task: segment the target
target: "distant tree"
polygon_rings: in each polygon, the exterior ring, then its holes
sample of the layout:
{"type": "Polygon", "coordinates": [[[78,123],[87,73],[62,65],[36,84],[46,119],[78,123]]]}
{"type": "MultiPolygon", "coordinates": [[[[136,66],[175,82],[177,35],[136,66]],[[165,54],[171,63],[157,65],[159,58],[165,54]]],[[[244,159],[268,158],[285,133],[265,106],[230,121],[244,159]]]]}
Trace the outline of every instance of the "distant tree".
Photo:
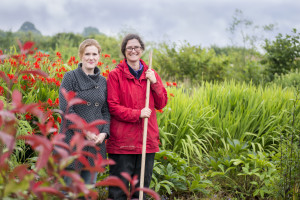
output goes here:
{"type": "Polygon", "coordinates": [[[13,32],[9,31],[5,32],[1,30],[0,31],[0,48],[3,52],[5,50],[9,50],[9,48],[16,42],[15,38],[13,34],[13,32]]]}
{"type": "Polygon", "coordinates": [[[93,27],[85,27],[82,34],[84,37],[87,37],[91,35],[102,35],[104,34],[100,32],[97,28],[93,27]]]}
{"type": "Polygon", "coordinates": [[[228,57],[224,55],[216,56],[216,55],[213,49],[208,49],[197,46],[190,45],[189,43],[185,42],[179,46],[175,43],[169,44],[163,43],[155,50],[154,54],[153,65],[157,71],[161,74],[163,79],[174,81],[179,81],[193,84],[194,83],[198,83],[201,81],[223,81],[226,77],[226,69],[229,63],[228,57]]]}
{"type": "Polygon", "coordinates": [[[18,31],[19,32],[31,32],[35,34],[42,35],[40,31],[36,29],[34,24],[30,22],[24,22],[18,31]]]}
{"type": "Polygon", "coordinates": [[[284,38],[282,34],[280,34],[277,36],[275,41],[273,41],[265,40],[264,50],[265,49],[266,50],[265,59],[263,60],[264,64],[267,64],[267,67],[266,72],[271,82],[274,78],[275,74],[276,74],[280,75],[289,73],[292,70],[300,69],[300,33],[297,33],[297,29],[293,29],[292,34],[293,32],[293,35],[289,35],[287,34],[284,38]]]}
{"type": "Polygon", "coordinates": [[[227,29],[230,33],[231,34],[230,39],[233,46],[241,46],[241,43],[244,48],[248,48],[257,49],[262,42],[264,41],[265,37],[263,33],[264,32],[272,32],[276,27],[276,25],[274,24],[265,25],[261,27],[258,25],[254,24],[254,22],[246,17],[244,15],[242,11],[238,9],[236,9],[234,14],[232,18],[232,21],[227,29]]]}

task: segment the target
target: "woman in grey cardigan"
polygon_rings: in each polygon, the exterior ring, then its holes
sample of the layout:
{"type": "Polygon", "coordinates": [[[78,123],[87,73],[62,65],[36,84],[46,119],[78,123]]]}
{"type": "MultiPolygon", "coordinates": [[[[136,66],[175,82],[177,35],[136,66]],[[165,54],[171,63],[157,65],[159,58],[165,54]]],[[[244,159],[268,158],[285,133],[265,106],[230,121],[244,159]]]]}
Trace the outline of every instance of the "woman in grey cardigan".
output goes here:
{"type": "MultiPolygon", "coordinates": [[[[65,73],[60,87],[59,96],[59,108],[64,112],[66,111],[67,103],[62,93],[61,89],[64,88],[68,91],[73,91],[77,93],[76,97],[85,100],[87,104],[78,104],[69,108],[68,113],[74,113],[78,115],[89,123],[98,119],[102,119],[109,122],[110,118],[107,101],[107,88],[106,79],[100,75],[100,70],[97,66],[100,56],[101,48],[98,42],[93,39],[87,39],[82,42],[79,47],[79,52],[80,62],[77,69],[65,73]]],[[[89,146],[84,147],[84,150],[95,155],[99,153],[101,154],[103,158],[106,158],[106,149],[104,140],[109,137],[109,123],[97,126],[100,134],[89,132],[86,135],[86,139],[94,142],[101,149],[97,152],[96,148],[89,146]]],[[[83,166],[80,162],[76,161],[69,165],[67,169],[78,171],[86,184],[95,184],[97,177],[97,173],[92,173],[89,171],[83,170],[83,166]]],[[[65,134],[65,142],[69,144],[74,134],[73,130],[67,128],[71,123],[70,121],[64,122],[62,117],[60,134],[61,133],[65,134]],[[64,123],[67,126],[63,127],[64,123]]],[[[70,177],[65,177],[66,184],[70,185],[72,181],[70,177]]],[[[94,166],[93,158],[91,157],[87,157],[90,164],[94,166]]]]}

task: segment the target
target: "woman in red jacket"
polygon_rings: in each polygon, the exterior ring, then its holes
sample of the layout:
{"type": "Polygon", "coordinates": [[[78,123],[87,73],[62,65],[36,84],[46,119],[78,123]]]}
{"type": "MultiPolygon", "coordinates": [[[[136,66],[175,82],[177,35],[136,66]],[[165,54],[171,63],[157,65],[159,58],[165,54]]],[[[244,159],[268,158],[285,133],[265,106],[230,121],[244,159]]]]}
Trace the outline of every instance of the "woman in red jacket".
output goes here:
{"type": "MultiPolygon", "coordinates": [[[[107,99],[111,116],[110,127],[110,137],[107,142],[106,146],[109,158],[113,159],[117,165],[111,165],[109,171],[110,175],[119,176],[128,186],[128,181],[123,178],[119,173],[126,172],[132,176],[136,175],[140,176],[143,139],[143,124],[144,118],[148,118],[148,126],[146,150],[145,175],[144,180],[144,187],[149,187],[151,180],[155,153],[159,151],[159,133],[155,109],[162,109],[167,103],[167,93],[159,76],[154,70],[148,68],[145,62],[140,59],[145,48],[144,43],[138,35],[134,34],[128,34],[123,40],[121,47],[121,51],[125,58],[116,68],[109,73],[107,84],[108,95],[107,99]],[[150,79],[150,89],[149,108],[145,108],[147,79],[150,79]]],[[[109,187],[109,198],[119,200],[127,198],[121,189],[114,187],[109,187]]],[[[139,198],[138,192],[134,194],[133,198],[139,198]]],[[[135,186],[139,187],[139,183],[135,186]]]]}

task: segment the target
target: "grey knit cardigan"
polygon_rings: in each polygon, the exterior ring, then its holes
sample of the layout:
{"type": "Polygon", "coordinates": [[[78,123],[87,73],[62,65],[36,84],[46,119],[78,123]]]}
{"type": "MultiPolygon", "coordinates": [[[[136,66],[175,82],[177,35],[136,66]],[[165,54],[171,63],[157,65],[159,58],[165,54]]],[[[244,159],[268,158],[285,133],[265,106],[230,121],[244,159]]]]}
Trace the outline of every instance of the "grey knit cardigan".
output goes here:
{"type": "MultiPolygon", "coordinates": [[[[86,75],[82,69],[82,63],[79,63],[78,68],[74,70],[65,73],[60,87],[59,94],[59,107],[64,113],[66,110],[67,103],[61,92],[61,89],[64,88],[68,91],[73,91],[77,93],[76,97],[84,100],[88,103],[75,105],[70,108],[68,113],[75,113],[87,121],[88,123],[98,119],[102,119],[108,122],[107,124],[98,126],[100,133],[107,133],[107,139],[109,136],[110,132],[110,124],[109,126],[110,116],[107,101],[107,86],[106,79],[100,75],[100,69],[97,67],[95,67],[93,75],[86,75]]],[[[102,157],[106,159],[106,153],[105,142],[97,145],[100,147],[100,152],[96,152],[96,150],[94,147],[86,146],[84,150],[94,154],[101,153],[102,157]]],[[[65,142],[69,144],[71,139],[74,134],[73,130],[62,127],[64,123],[63,116],[60,129],[60,133],[64,133],[66,135],[65,142]]],[[[76,161],[67,168],[74,169],[82,169],[82,164],[76,161]]],[[[94,165],[93,159],[91,157],[87,157],[90,164],[94,165]]],[[[65,127],[67,127],[72,123],[68,120],[65,127]]]]}

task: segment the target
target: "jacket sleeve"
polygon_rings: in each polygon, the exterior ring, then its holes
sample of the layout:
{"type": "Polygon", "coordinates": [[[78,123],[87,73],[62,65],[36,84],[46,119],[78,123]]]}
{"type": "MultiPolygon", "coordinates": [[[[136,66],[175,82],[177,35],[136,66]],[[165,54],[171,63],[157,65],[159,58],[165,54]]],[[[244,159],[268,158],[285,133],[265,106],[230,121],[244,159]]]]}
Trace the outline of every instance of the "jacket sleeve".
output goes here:
{"type": "Polygon", "coordinates": [[[116,119],[120,121],[127,122],[138,122],[141,111],[140,109],[134,109],[126,107],[122,105],[121,106],[120,95],[120,89],[118,75],[116,71],[113,71],[109,73],[107,81],[107,91],[108,95],[107,99],[110,113],[116,119]]]}
{"type": "Polygon", "coordinates": [[[109,138],[110,134],[110,123],[109,125],[110,120],[110,116],[107,100],[107,90],[105,90],[105,95],[106,99],[104,103],[104,105],[103,105],[101,110],[102,114],[104,120],[107,121],[107,124],[104,125],[104,127],[102,131],[103,133],[107,133],[107,138],[109,138]]]}
{"type": "Polygon", "coordinates": [[[167,92],[161,80],[161,79],[157,73],[155,71],[155,74],[157,81],[156,83],[150,85],[151,90],[154,100],[154,104],[155,108],[159,110],[165,107],[167,103],[168,99],[167,92]]]}

